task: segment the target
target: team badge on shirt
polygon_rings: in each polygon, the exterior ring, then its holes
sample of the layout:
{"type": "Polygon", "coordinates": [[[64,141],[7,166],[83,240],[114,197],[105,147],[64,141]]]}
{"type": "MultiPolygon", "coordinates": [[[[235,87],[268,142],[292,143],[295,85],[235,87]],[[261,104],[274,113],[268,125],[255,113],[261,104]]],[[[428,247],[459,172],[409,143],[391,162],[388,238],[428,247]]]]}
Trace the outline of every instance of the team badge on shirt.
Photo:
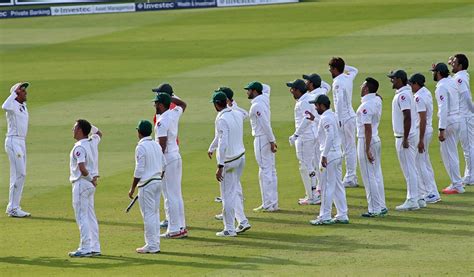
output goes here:
{"type": "Polygon", "coordinates": [[[365,109],[363,109],[362,113],[365,114],[367,114],[367,110],[365,109]]]}
{"type": "Polygon", "coordinates": [[[419,102],[419,97],[416,97],[415,100],[417,102],[419,102]]]}
{"type": "Polygon", "coordinates": [[[256,112],[257,116],[261,116],[261,113],[258,111],[256,112]]]}
{"type": "Polygon", "coordinates": [[[441,94],[440,99],[442,102],[444,99],[444,98],[441,94]]]}
{"type": "Polygon", "coordinates": [[[76,157],[80,157],[81,153],[78,151],[75,153],[76,157]]]}
{"type": "Polygon", "coordinates": [[[459,78],[457,82],[460,84],[462,83],[462,80],[460,79],[459,78]]]}
{"type": "Polygon", "coordinates": [[[330,125],[329,124],[324,127],[325,129],[329,129],[330,125]]]}
{"type": "Polygon", "coordinates": [[[406,98],[403,94],[401,97],[402,102],[403,100],[404,102],[406,98]]]}

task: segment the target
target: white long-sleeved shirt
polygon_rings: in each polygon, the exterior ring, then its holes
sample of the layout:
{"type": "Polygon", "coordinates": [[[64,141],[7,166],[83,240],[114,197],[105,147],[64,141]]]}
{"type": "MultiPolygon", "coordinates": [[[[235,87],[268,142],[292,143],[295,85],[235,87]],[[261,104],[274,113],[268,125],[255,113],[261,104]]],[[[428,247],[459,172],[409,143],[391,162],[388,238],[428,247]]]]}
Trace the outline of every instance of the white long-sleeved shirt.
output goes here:
{"type": "Polygon", "coordinates": [[[357,110],[356,114],[357,136],[359,138],[365,138],[365,124],[370,124],[372,131],[372,137],[378,136],[378,128],[382,112],[382,100],[374,93],[370,93],[364,96],[363,96],[361,100],[361,104],[357,110]]]}
{"type": "Polygon", "coordinates": [[[161,178],[162,173],[164,169],[166,163],[165,158],[162,152],[162,149],[159,143],[153,140],[151,136],[148,136],[141,139],[136,147],[135,152],[135,164],[134,177],[140,179],[138,186],[142,185],[152,178],[161,178]]]}
{"type": "MultiPolygon", "coordinates": [[[[307,92],[309,95],[310,100],[313,100],[317,98],[317,96],[321,95],[322,94],[326,95],[330,92],[331,88],[331,86],[327,83],[323,81],[321,81],[321,87],[315,89],[310,92],[307,92]]],[[[318,129],[320,117],[320,116],[317,112],[313,114],[315,116],[314,123],[312,126],[314,130],[314,134],[318,135],[318,129]]],[[[310,104],[313,105],[315,104],[310,104]]]]}
{"type": "Polygon", "coordinates": [[[177,143],[178,130],[179,120],[183,112],[183,108],[177,106],[172,109],[169,109],[162,114],[157,116],[155,127],[155,139],[158,143],[160,137],[167,137],[166,148],[164,152],[168,162],[171,162],[171,156],[176,153],[179,153],[179,147],[177,143]]]}
{"type": "Polygon", "coordinates": [[[338,125],[338,121],[335,114],[332,110],[328,109],[321,116],[318,129],[318,135],[320,146],[320,150],[323,156],[328,158],[329,153],[339,154],[340,156],[341,150],[341,141],[339,135],[338,125]]]}
{"type": "Polygon", "coordinates": [[[245,148],[243,142],[243,126],[244,116],[241,112],[228,108],[226,108],[218,113],[218,117],[216,121],[216,131],[218,135],[218,144],[216,154],[217,164],[223,165],[227,162],[232,160],[240,156],[245,152],[245,148]]]}
{"type": "MultiPolygon", "coordinates": [[[[229,106],[227,107],[242,113],[244,115],[244,119],[248,118],[249,114],[248,113],[245,109],[241,108],[238,106],[236,101],[234,99],[232,102],[232,106],[229,106]]],[[[209,147],[208,152],[213,152],[217,149],[218,143],[218,136],[216,128],[214,134],[215,134],[214,138],[209,147]]],[[[219,114],[216,116],[215,123],[216,124],[219,114]]]]}
{"type": "Polygon", "coordinates": [[[332,88],[333,96],[335,111],[337,115],[339,121],[344,121],[348,119],[356,116],[354,110],[352,106],[352,100],[353,82],[358,72],[357,68],[351,66],[345,65],[345,72],[339,75],[333,79],[333,83],[332,88]]]}
{"type": "Polygon", "coordinates": [[[417,117],[416,109],[412,93],[411,87],[407,85],[395,91],[395,94],[392,103],[392,125],[395,138],[404,136],[404,118],[403,111],[410,110],[411,120],[411,125],[410,129],[409,136],[416,135],[416,128],[415,121],[417,117]]]}
{"type": "Polygon", "coordinates": [[[269,142],[275,142],[275,137],[272,130],[270,119],[270,111],[269,94],[262,94],[252,99],[249,114],[252,131],[252,135],[255,137],[262,136],[266,136],[269,142]]]}
{"type": "Polygon", "coordinates": [[[308,101],[313,100],[309,94],[305,93],[296,101],[294,110],[295,126],[295,134],[299,136],[302,139],[314,139],[316,135],[314,127],[313,129],[314,122],[313,122],[306,118],[308,117],[307,112],[309,112],[314,115],[317,114],[314,104],[310,104],[308,101]]]}
{"type": "Polygon", "coordinates": [[[452,78],[453,78],[459,93],[459,107],[460,117],[470,117],[474,116],[474,104],[472,101],[469,79],[469,75],[466,70],[462,70],[457,72],[452,78]]]}
{"type": "Polygon", "coordinates": [[[438,128],[441,129],[445,129],[449,125],[460,121],[459,110],[459,95],[457,87],[453,79],[449,78],[444,78],[439,80],[436,86],[436,90],[435,92],[438,105],[438,119],[439,117],[438,128]]]}
{"type": "Polygon", "coordinates": [[[25,102],[20,104],[15,98],[17,97],[16,90],[21,83],[18,83],[11,88],[9,97],[5,101],[2,106],[2,109],[6,111],[7,127],[7,131],[6,136],[13,136],[17,137],[26,138],[27,133],[28,129],[28,124],[29,116],[27,107],[25,102]]]}
{"type": "MultiPolygon", "coordinates": [[[[415,102],[416,110],[417,113],[424,112],[426,112],[426,117],[427,125],[426,123],[427,130],[432,130],[433,105],[433,102],[431,93],[426,87],[422,87],[414,94],[414,98],[415,102]]],[[[420,124],[420,120],[419,113],[416,118],[416,126],[419,130],[420,124]]]]}

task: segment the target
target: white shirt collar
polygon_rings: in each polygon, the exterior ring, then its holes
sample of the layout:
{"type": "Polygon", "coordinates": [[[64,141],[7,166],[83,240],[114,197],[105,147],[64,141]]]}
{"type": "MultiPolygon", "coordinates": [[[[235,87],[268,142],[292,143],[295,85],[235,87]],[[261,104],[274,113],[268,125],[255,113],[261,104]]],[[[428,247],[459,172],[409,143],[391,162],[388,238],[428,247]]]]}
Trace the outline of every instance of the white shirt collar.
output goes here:
{"type": "Polygon", "coordinates": [[[364,103],[370,100],[375,98],[376,96],[376,94],[374,93],[368,93],[368,94],[362,97],[361,99],[361,103],[364,103]]]}
{"type": "Polygon", "coordinates": [[[139,140],[138,144],[140,144],[145,141],[150,140],[152,140],[151,136],[145,136],[147,137],[143,137],[143,138],[139,140]]]}
{"type": "Polygon", "coordinates": [[[395,93],[396,94],[400,93],[406,90],[409,90],[411,93],[411,87],[408,85],[406,85],[402,87],[401,88],[396,90],[395,93]]]}

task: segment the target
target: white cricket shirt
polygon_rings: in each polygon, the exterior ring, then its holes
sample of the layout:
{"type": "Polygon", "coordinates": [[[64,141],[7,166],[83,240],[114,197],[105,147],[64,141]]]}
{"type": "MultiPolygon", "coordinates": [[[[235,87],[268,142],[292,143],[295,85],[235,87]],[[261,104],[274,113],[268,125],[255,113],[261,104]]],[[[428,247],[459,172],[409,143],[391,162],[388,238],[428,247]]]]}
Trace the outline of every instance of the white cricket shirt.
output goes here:
{"type": "MultiPolygon", "coordinates": [[[[427,130],[432,128],[433,106],[433,101],[431,93],[427,88],[423,86],[423,87],[418,90],[414,95],[415,104],[416,110],[417,113],[424,112],[426,112],[427,128],[427,130]]],[[[416,118],[416,126],[419,130],[420,123],[420,120],[419,113],[416,118]]]]}
{"type": "Polygon", "coordinates": [[[22,104],[15,100],[17,96],[15,91],[18,87],[19,84],[15,84],[11,89],[9,97],[5,101],[2,106],[2,109],[6,111],[7,127],[7,131],[6,136],[14,136],[24,138],[26,138],[27,133],[28,129],[28,124],[29,116],[27,107],[25,102],[22,104]]]}
{"type": "Polygon", "coordinates": [[[410,86],[406,85],[395,91],[395,94],[392,103],[392,125],[395,138],[396,137],[404,137],[404,119],[403,110],[410,110],[411,118],[411,126],[409,136],[413,136],[416,132],[416,128],[415,121],[418,115],[417,115],[411,88],[410,86]]]}
{"type": "Polygon", "coordinates": [[[352,102],[353,82],[358,72],[358,71],[355,67],[347,66],[345,68],[345,72],[334,78],[332,88],[335,111],[337,115],[339,121],[344,121],[350,118],[355,117],[355,113],[352,106],[352,102]]]}
{"type": "Polygon", "coordinates": [[[439,117],[438,128],[441,129],[446,129],[447,126],[454,123],[460,122],[459,109],[459,93],[456,85],[453,79],[449,78],[444,78],[439,80],[436,86],[436,90],[435,92],[438,105],[438,119],[439,117]]]}
{"type": "Polygon", "coordinates": [[[356,114],[357,136],[359,138],[365,138],[365,124],[371,124],[372,133],[372,137],[378,136],[378,128],[382,112],[382,100],[374,93],[370,93],[364,96],[363,96],[361,100],[361,104],[357,110],[356,114]]]}

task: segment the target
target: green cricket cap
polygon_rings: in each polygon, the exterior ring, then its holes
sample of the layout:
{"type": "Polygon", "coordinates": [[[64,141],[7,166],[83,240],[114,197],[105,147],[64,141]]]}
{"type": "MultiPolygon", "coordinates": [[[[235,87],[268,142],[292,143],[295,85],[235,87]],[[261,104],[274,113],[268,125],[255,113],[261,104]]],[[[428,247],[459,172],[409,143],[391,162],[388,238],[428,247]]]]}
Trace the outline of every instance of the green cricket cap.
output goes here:
{"type": "Polygon", "coordinates": [[[262,92],[263,88],[263,86],[260,82],[256,81],[253,81],[249,83],[244,89],[248,90],[251,89],[255,90],[259,92],[262,92]]]}
{"type": "Polygon", "coordinates": [[[171,103],[171,96],[169,94],[162,92],[156,95],[154,100],[152,101],[154,102],[163,103],[161,104],[168,105],[168,107],[171,103]]]}
{"type": "Polygon", "coordinates": [[[226,94],[224,92],[220,91],[216,91],[212,96],[211,103],[222,102],[226,102],[227,98],[226,94]]]}
{"type": "Polygon", "coordinates": [[[136,128],[143,136],[150,136],[152,132],[153,126],[151,122],[147,120],[140,120],[136,128]]]}

